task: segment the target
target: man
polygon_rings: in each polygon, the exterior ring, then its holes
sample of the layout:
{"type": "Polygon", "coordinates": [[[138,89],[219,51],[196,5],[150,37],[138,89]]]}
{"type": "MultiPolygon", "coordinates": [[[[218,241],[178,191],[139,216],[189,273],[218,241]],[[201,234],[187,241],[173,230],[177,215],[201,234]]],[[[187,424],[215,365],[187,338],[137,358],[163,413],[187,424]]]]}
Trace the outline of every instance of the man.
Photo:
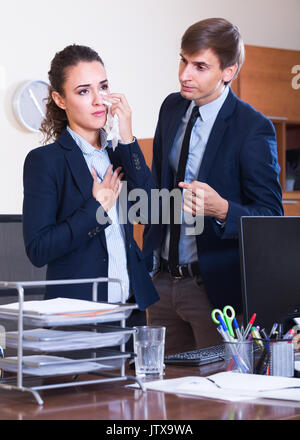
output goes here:
{"type": "Polygon", "coordinates": [[[241,313],[241,291],[238,244],[238,220],[240,216],[283,215],[275,132],[272,123],[263,115],[236,97],[229,86],[240,70],[244,56],[244,47],[238,28],[220,17],[201,21],[188,28],[182,38],[179,69],[180,93],[170,94],[162,104],[154,140],[152,172],[159,189],[181,188],[184,192],[183,211],[197,216],[204,212],[204,231],[197,235],[187,235],[184,222],[177,229],[171,216],[170,225],[150,225],[145,228],[143,252],[149,256],[153,251],[160,256],[160,271],[154,280],[161,301],[149,308],[149,324],[166,325],[166,354],[180,352],[221,343],[220,337],[210,315],[213,307],[221,308],[227,304],[234,306],[237,313],[241,313]]]}

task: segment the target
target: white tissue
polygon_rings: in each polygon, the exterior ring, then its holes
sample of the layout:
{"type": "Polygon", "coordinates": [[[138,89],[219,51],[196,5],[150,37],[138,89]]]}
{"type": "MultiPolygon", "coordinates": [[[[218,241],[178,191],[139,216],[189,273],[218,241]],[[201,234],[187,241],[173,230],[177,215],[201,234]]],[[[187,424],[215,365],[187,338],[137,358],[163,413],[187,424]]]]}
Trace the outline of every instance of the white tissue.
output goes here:
{"type": "MultiPolygon", "coordinates": [[[[110,108],[112,104],[110,102],[103,100],[103,103],[108,107],[107,120],[105,126],[103,127],[107,134],[107,140],[109,140],[112,142],[112,146],[113,150],[115,149],[118,144],[119,140],[121,139],[119,133],[118,116],[116,115],[112,116],[110,112],[110,108]]],[[[101,92],[102,95],[107,95],[107,93],[105,92],[101,92]]]]}

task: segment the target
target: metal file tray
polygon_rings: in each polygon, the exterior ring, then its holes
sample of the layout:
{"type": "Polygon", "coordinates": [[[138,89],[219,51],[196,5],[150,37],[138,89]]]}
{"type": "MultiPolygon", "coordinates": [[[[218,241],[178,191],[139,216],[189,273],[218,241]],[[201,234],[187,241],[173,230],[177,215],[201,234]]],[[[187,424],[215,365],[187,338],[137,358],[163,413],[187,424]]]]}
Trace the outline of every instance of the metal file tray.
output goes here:
{"type": "MultiPolygon", "coordinates": [[[[133,331],[129,333],[125,326],[126,320],[132,311],[137,308],[137,304],[126,304],[124,287],[121,280],[109,278],[94,278],[90,279],[57,280],[13,282],[0,281],[0,294],[2,289],[10,289],[17,292],[18,303],[7,305],[6,310],[1,311],[0,318],[17,320],[19,330],[8,338],[9,344],[16,339],[17,357],[0,359],[0,369],[16,374],[7,379],[0,380],[0,390],[19,391],[31,393],[38,404],[42,405],[43,401],[39,393],[44,390],[131,380],[137,382],[141,390],[145,392],[145,387],[139,378],[125,374],[125,361],[133,355],[125,352],[125,343],[133,331]],[[91,294],[91,300],[98,303],[98,283],[108,283],[112,282],[120,284],[121,292],[121,303],[117,304],[112,314],[110,305],[107,303],[106,311],[102,314],[102,309],[97,312],[99,305],[88,304],[88,311],[85,307],[82,312],[65,312],[48,310],[48,304],[42,308],[42,316],[39,308],[35,309],[29,304],[25,305],[24,298],[25,289],[49,285],[76,284],[92,283],[91,294]],[[110,323],[119,320],[118,337],[122,335],[118,343],[111,327],[106,324],[108,330],[103,330],[102,341],[97,343],[97,347],[86,349],[65,345],[63,349],[57,353],[57,348],[61,342],[59,337],[66,337],[62,331],[74,331],[74,326],[77,331],[93,330],[96,334],[100,323],[110,323]],[[52,353],[46,357],[29,357],[23,354],[27,347],[34,342],[49,343],[49,332],[37,337],[38,330],[43,327],[49,327],[60,332],[56,334],[58,340],[52,342],[55,348],[38,353],[52,353]],[[34,376],[43,378],[42,384],[26,386],[23,380],[34,376]],[[44,383],[47,376],[69,376],[69,381],[64,378],[55,383],[44,383]],[[104,342],[110,346],[118,344],[121,351],[104,350],[98,346],[104,342]],[[24,330],[24,325],[38,328],[31,329],[31,334],[24,330]],[[79,379],[81,373],[87,373],[88,378],[79,379]],[[29,310],[33,311],[29,316],[29,310]]],[[[73,338],[67,338],[68,344],[73,338]]]]}
{"type": "MultiPolygon", "coordinates": [[[[53,352],[77,350],[93,348],[97,348],[113,346],[124,344],[128,341],[135,330],[128,328],[102,326],[97,327],[97,331],[86,330],[70,330],[72,331],[39,328],[23,331],[23,349],[35,352],[53,352]]],[[[18,344],[18,332],[16,331],[6,333],[6,347],[17,348],[18,344]]]]}
{"type": "MultiPolygon", "coordinates": [[[[63,375],[84,373],[93,371],[104,370],[112,370],[121,368],[123,364],[131,355],[129,353],[105,350],[94,358],[89,358],[75,359],[58,356],[40,355],[35,355],[23,356],[22,364],[23,366],[23,374],[34,376],[59,376],[63,375]]],[[[5,371],[17,373],[18,369],[18,361],[17,357],[8,357],[10,358],[0,359],[0,367],[5,371]]]]}

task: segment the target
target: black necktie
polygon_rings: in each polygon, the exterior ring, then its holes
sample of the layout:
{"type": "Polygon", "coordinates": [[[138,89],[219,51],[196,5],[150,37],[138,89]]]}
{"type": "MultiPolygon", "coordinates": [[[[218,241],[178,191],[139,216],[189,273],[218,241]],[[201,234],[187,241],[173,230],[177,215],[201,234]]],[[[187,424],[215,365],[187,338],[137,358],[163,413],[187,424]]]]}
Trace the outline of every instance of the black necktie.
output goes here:
{"type": "MultiPolygon", "coordinates": [[[[174,200],[175,199],[171,198],[170,203],[170,232],[169,255],[169,268],[173,276],[180,276],[178,269],[179,261],[178,248],[180,236],[180,232],[181,224],[174,224],[174,200]]],[[[185,180],[185,172],[189,149],[190,140],[192,129],[197,119],[200,115],[198,106],[194,106],[189,120],[185,132],[178,164],[178,169],[176,175],[175,188],[178,188],[178,183],[185,180]]]]}

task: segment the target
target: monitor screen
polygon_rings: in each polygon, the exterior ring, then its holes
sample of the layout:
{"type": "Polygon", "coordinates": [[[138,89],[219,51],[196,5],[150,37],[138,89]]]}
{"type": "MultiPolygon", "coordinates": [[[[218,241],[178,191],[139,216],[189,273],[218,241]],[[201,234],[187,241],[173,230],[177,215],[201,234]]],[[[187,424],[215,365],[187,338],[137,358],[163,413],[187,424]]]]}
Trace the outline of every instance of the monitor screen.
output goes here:
{"type": "Polygon", "coordinates": [[[241,217],[239,227],[240,256],[244,318],[244,324],[248,323],[253,313],[257,314],[255,324],[269,332],[274,322],[283,324],[285,332],[290,327],[294,316],[300,316],[300,217],[241,217]]]}

